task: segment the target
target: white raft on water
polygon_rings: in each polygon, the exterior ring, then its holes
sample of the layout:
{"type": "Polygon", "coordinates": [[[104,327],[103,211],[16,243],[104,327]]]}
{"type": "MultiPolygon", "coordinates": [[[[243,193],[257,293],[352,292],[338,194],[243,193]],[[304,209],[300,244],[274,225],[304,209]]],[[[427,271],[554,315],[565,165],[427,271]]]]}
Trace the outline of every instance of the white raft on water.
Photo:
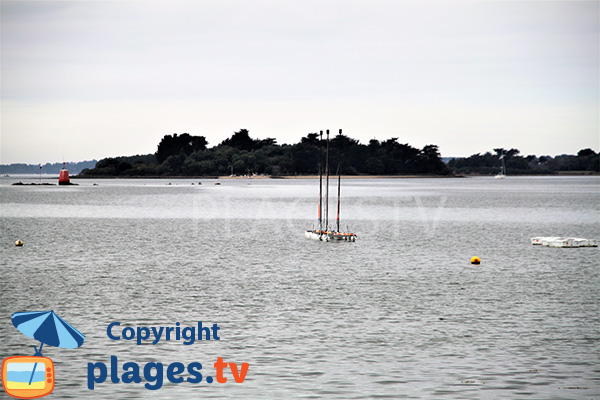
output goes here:
{"type": "Polygon", "coordinates": [[[585,247],[598,247],[598,239],[571,238],[573,237],[535,237],[530,239],[532,245],[540,245],[550,247],[568,247],[572,248],[585,247]]]}

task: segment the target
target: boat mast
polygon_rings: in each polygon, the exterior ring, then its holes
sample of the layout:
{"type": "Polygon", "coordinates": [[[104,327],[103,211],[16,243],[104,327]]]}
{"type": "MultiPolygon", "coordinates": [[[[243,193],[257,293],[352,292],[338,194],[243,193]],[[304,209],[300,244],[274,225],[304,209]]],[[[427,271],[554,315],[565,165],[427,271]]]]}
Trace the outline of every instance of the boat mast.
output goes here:
{"type": "Polygon", "coordinates": [[[326,133],[327,137],[326,148],[326,164],[325,168],[326,174],[326,185],[325,206],[325,231],[328,231],[328,204],[329,182],[329,131],[327,128],[326,133]]]}
{"type": "Polygon", "coordinates": [[[340,223],[339,219],[340,209],[340,202],[341,180],[341,148],[342,142],[341,144],[342,129],[339,129],[338,142],[338,165],[337,167],[338,171],[338,175],[337,208],[337,216],[336,221],[337,227],[336,231],[340,233],[340,223]]]}
{"type": "Polygon", "coordinates": [[[319,229],[322,233],[323,230],[322,217],[322,176],[322,164],[323,148],[322,144],[323,138],[323,132],[321,129],[320,134],[320,146],[319,169],[319,206],[318,213],[319,229]]]}

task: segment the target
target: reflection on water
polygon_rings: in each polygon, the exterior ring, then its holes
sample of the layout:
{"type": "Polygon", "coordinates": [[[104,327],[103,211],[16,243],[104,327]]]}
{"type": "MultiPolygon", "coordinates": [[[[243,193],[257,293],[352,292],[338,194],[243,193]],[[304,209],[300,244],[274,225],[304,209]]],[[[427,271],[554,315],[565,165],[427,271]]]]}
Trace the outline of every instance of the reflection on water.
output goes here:
{"type": "Polygon", "coordinates": [[[34,341],[17,332],[9,320],[15,311],[53,309],[86,335],[86,341],[80,349],[44,348],[44,354],[56,361],[56,398],[274,398],[318,397],[331,398],[598,398],[599,384],[598,358],[600,331],[598,299],[600,283],[598,248],[558,249],[530,246],[528,237],[567,235],[600,238],[600,180],[596,178],[510,178],[500,181],[486,178],[462,179],[347,180],[342,188],[342,223],[360,236],[356,243],[324,243],[306,240],[302,231],[315,225],[318,193],[316,180],[229,180],[216,187],[214,181],[166,180],[98,180],[79,180],[76,187],[14,187],[1,180],[0,356],[30,355],[34,341]],[[165,383],[158,392],[148,391],[142,384],[98,383],[94,391],[87,390],[87,362],[110,362],[110,355],[117,356],[120,369],[125,362],[202,363],[209,375],[217,358],[251,365],[244,384],[225,383],[165,383]],[[111,341],[105,327],[116,320],[124,326],[193,326],[199,321],[219,324],[221,341],[198,341],[189,347],[175,341],[138,345],[130,341],[111,341]],[[468,262],[476,254],[483,264],[474,267],[468,262]],[[24,240],[24,248],[13,246],[16,239],[24,240]]]}

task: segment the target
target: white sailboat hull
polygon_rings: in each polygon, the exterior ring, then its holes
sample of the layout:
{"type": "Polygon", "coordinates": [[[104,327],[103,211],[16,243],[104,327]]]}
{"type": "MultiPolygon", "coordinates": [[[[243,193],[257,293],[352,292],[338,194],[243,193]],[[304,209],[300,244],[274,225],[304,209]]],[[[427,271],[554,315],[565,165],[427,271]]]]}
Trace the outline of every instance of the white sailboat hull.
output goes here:
{"type": "Polygon", "coordinates": [[[330,240],[335,241],[344,241],[355,242],[356,240],[356,235],[352,233],[334,232],[330,234],[330,240]]]}
{"type": "Polygon", "coordinates": [[[309,230],[305,231],[305,237],[312,240],[321,240],[322,236],[322,234],[315,231],[314,231],[309,230]]]}
{"type": "Polygon", "coordinates": [[[355,234],[351,233],[337,232],[326,231],[310,230],[306,230],[305,233],[305,237],[312,240],[327,241],[325,242],[336,241],[342,241],[355,242],[357,237],[355,234]]]}

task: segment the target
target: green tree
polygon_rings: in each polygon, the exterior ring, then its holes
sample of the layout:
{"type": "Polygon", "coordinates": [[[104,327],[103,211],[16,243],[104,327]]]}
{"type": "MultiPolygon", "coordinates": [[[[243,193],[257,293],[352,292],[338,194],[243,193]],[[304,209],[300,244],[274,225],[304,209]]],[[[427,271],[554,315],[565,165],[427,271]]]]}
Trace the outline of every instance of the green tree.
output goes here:
{"type": "Polygon", "coordinates": [[[158,163],[164,162],[168,157],[180,154],[181,153],[187,156],[195,152],[205,150],[207,145],[206,137],[200,136],[193,136],[187,133],[180,135],[176,133],[172,135],[165,135],[161,140],[155,154],[158,163]]]}
{"type": "Polygon", "coordinates": [[[222,142],[221,142],[220,146],[229,146],[241,150],[245,150],[247,151],[252,150],[258,141],[254,140],[255,139],[250,138],[248,129],[241,129],[237,132],[234,132],[231,138],[226,139],[222,142]]]}

